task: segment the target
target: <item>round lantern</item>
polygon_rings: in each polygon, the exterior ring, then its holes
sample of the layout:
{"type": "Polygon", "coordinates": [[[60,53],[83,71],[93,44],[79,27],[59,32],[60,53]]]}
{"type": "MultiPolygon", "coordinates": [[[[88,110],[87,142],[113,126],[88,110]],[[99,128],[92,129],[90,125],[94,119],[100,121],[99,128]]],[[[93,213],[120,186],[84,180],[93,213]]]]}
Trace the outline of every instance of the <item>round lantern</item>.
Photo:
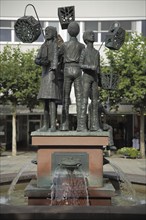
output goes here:
{"type": "MultiPolygon", "coordinates": [[[[26,16],[24,12],[24,16],[18,19],[15,24],[14,27],[17,38],[24,43],[31,43],[37,40],[41,33],[42,28],[41,27],[41,26],[38,16],[37,17],[38,19],[37,21],[33,16],[26,16]]],[[[34,9],[37,16],[37,14],[35,9],[33,5],[29,4],[26,6],[27,7],[29,5],[31,5],[34,9]]],[[[25,12],[26,10],[26,8],[25,7],[25,12]]]]}

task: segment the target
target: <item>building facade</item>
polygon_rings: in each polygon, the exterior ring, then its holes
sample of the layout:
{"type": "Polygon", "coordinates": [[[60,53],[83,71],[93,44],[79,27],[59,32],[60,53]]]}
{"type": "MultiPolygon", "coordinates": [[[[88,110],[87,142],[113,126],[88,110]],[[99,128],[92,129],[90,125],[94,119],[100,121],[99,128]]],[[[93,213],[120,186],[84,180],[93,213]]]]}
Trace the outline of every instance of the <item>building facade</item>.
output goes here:
{"type": "MultiPolygon", "coordinates": [[[[69,38],[67,30],[61,28],[58,16],[58,8],[63,7],[74,6],[75,10],[75,19],[78,23],[80,27],[80,32],[78,36],[78,41],[83,42],[82,36],[84,31],[91,30],[95,32],[96,38],[94,45],[96,49],[102,48],[100,49],[101,56],[104,56],[104,44],[101,48],[101,46],[106,34],[113,23],[114,22],[119,22],[120,26],[124,28],[127,32],[131,32],[135,31],[146,36],[146,0],[93,0],[89,1],[83,0],[67,1],[59,0],[33,0],[29,1],[19,0],[0,0],[1,13],[0,16],[0,51],[7,44],[15,46],[20,44],[22,50],[26,50],[40,47],[44,40],[43,35],[41,35],[34,43],[23,43],[15,36],[14,25],[18,18],[23,17],[25,10],[27,16],[31,15],[37,19],[35,12],[31,4],[35,7],[35,8],[43,29],[44,30],[46,26],[51,25],[56,27],[59,34],[60,34],[64,41],[67,41],[69,38]]],[[[109,122],[114,128],[115,145],[119,147],[126,146],[126,145],[130,146],[131,144],[132,137],[135,131],[135,126],[137,130],[139,125],[138,123],[139,119],[138,114],[131,109],[122,107],[124,108],[115,113],[110,117],[109,122]],[[119,130],[122,134],[115,135],[119,130]]],[[[22,110],[18,110],[17,121],[17,139],[20,146],[29,146],[31,143],[30,132],[40,127],[42,123],[43,115],[42,111],[33,111],[33,113],[28,112],[22,110]]],[[[11,144],[12,117],[10,109],[8,112],[1,108],[0,116],[1,118],[0,131],[3,135],[3,129],[5,130],[4,135],[0,137],[2,142],[7,142],[8,149],[11,144]]],[[[74,129],[76,125],[76,113],[74,91],[72,88],[71,97],[71,103],[70,114],[72,115],[70,128],[74,129]]],[[[61,110],[59,108],[58,113],[60,114],[61,110]]]]}

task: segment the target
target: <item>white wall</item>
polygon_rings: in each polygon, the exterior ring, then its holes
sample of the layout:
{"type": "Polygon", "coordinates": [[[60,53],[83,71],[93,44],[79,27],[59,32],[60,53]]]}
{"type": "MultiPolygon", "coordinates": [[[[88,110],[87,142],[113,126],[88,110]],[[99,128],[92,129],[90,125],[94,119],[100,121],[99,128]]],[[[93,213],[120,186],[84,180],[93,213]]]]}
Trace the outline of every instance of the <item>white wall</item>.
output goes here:
{"type": "MultiPolygon", "coordinates": [[[[66,1],[60,0],[61,1],[53,0],[29,0],[31,1],[23,0],[0,0],[1,12],[1,17],[10,17],[15,18],[23,16],[25,7],[28,4],[33,4],[35,7],[40,18],[58,19],[58,8],[61,7],[71,6],[75,6],[75,17],[78,19],[93,19],[94,18],[98,20],[108,19],[109,20],[115,18],[127,19],[128,18],[129,20],[140,19],[138,20],[146,19],[146,0],[88,0],[90,1],[84,0],[77,0],[73,1],[67,0],[66,1]]],[[[31,7],[28,7],[27,13],[28,15],[32,14],[33,10],[31,7]]]]}

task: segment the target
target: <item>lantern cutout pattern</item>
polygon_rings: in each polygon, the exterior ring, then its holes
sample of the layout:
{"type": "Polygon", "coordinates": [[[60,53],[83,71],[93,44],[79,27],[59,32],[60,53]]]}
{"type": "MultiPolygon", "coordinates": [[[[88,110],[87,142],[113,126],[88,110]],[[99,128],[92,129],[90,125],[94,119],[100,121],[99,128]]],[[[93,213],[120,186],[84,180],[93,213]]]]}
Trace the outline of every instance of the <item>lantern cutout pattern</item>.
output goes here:
{"type": "Polygon", "coordinates": [[[118,22],[114,22],[116,23],[113,23],[108,32],[105,38],[105,46],[110,49],[113,50],[119,50],[120,48],[123,44],[125,40],[125,30],[122,28],[121,28],[119,23],[118,22]]]}
{"type": "Polygon", "coordinates": [[[70,6],[68,7],[64,7],[58,8],[58,15],[59,19],[62,29],[67,29],[70,22],[74,21],[75,19],[75,11],[74,6],[70,6]]]}
{"type": "Polygon", "coordinates": [[[18,19],[15,24],[14,27],[17,38],[24,43],[31,43],[37,40],[40,35],[41,35],[41,30],[43,34],[41,25],[37,14],[34,6],[30,4],[28,4],[25,8],[24,16],[18,19]],[[29,6],[29,5],[33,7],[36,14],[38,20],[37,20],[32,16],[27,16],[25,15],[27,6],[29,6]]]}

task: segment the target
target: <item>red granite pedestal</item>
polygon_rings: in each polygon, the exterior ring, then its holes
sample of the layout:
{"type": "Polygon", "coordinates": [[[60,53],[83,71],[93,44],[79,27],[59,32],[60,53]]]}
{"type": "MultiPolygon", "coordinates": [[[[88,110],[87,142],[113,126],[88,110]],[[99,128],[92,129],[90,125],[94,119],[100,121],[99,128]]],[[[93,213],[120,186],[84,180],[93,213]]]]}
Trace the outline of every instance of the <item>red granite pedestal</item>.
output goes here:
{"type": "MultiPolygon", "coordinates": [[[[65,158],[70,157],[81,160],[82,169],[86,176],[88,183],[88,188],[90,200],[90,205],[111,205],[111,198],[113,195],[113,190],[104,190],[103,177],[103,146],[108,144],[108,132],[85,132],[83,133],[74,131],[70,132],[32,132],[32,145],[38,147],[37,156],[37,180],[32,187],[30,186],[26,189],[25,193],[28,198],[28,204],[33,205],[50,205],[50,188],[55,168],[63,157],[65,158]]],[[[85,206],[85,198],[80,198],[80,204],[85,206]]]]}

